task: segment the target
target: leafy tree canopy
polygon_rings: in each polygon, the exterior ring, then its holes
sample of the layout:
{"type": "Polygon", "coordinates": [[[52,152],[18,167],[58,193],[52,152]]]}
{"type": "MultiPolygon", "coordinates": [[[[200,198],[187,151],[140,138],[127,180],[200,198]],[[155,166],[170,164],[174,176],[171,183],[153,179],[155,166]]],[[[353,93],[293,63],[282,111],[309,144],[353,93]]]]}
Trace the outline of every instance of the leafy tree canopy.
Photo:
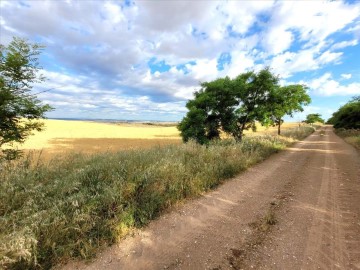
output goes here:
{"type": "Polygon", "coordinates": [[[7,46],[0,45],[0,147],[1,151],[0,158],[12,159],[18,156],[20,151],[12,149],[5,149],[4,145],[11,146],[16,142],[21,143],[30,135],[33,130],[41,131],[44,125],[36,120],[44,117],[44,113],[52,109],[49,105],[44,105],[30,92],[34,84],[44,81],[44,77],[39,74],[41,68],[38,61],[38,57],[43,47],[38,44],[29,44],[26,40],[18,38],[14,38],[11,43],[7,46]]]}
{"type": "Polygon", "coordinates": [[[210,82],[201,83],[201,89],[194,93],[194,99],[190,100],[186,105],[189,110],[187,114],[178,126],[184,141],[193,139],[202,144],[214,139],[220,139],[221,132],[224,132],[238,140],[242,139],[244,131],[251,128],[255,129],[255,122],[268,123],[282,118],[286,114],[290,114],[296,111],[302,110],[302,106],[310,102],[310,99],[306,93],[306,86],[296,85],[284,87],[280,87],[278,77],[271,73],[269,67],[257,72],[251,71],[243,73],[232,79],[228,77],[220,78],[210,82]]]}
{"type": "Polygon", "coordinates": [[[357,97],[354,97],[347,103],[341,107],[340,107],[338,111],[336,111],[328,121],[328,123],[333,124],[335,128],[356,129],[360,129],[360,96],[355,96],[357,97]]]}
{"type": "Polygon", "coordinates": [[[269,123],[278,126],[278,134],[280,135],[281,131],[280,129],[283,122],[283,117],[286,115],[293,116],[293,113],[303,111],[303,106],[307,105],[311,102],[311,98],[307,93],[307,87],[304,85],[295,84],[297,85],[290,85],[281,87],[277,87],[271,94],[270,100],[268,103],[269,119],[269,123]]]}
{"type": "Polygon", "coordinates": [[[309,114],[306,116],[306,120],[303,122],[310,124],[317,123],[315,122],[323,123],[325,122],[324,119],[321,118],[321,114],[309,114]]]}

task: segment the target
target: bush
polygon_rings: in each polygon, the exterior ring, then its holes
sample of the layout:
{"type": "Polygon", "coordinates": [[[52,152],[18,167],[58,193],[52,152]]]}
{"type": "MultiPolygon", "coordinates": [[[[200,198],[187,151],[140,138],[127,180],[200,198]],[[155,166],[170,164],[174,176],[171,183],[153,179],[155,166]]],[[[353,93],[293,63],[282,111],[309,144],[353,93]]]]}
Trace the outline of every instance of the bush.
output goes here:
{"type": "Polygon", "coordinates": [[[360,129],[360,96],[357,96],[341,107],[336,111],[328,121],[329,124],[333,124],[336,129],[341,129],[339,128],[348,129],[360,129]]]}

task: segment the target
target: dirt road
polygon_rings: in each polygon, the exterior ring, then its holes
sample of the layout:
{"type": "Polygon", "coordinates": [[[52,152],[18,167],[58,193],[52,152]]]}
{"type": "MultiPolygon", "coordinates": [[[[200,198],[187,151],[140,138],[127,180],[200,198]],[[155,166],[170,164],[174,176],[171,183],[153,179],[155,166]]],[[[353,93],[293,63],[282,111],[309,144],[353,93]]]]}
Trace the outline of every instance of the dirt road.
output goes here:
{"type": "Polygon", "coordinates": [[[329,126],[322,131],[318,131],[305,140],[257,165],[203,197],[180,206],[153,222],[146,228],[100,254],[96,260],[90,264],[74,263],[67,265],[64,269],[247,269],[360,269],[360,157],[358,152],[335,135],[329,126]]]}

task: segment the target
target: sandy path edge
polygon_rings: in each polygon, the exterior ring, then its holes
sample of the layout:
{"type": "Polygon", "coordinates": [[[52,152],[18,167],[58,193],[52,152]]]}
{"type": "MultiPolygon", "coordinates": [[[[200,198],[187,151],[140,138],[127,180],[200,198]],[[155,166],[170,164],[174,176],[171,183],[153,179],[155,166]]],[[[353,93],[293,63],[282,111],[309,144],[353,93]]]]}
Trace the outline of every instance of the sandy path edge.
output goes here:
{"type": "Polygon", "coordinates": [[[354,236],[358,225],[359,207],[351,200],[356,197],[360,199],[359,176],[359,155],[340,139],[334,135],[330,127],[326,127],[326,136],[320,136],[319,130],[305,140],[253,167],[204,196],[178,207],[154,221],[147,227],[117,244],[103,251],[94,262],[86,265],[82,262],[72,262],[61,269],[234,269],[269,268],[280,269],[311,269],[319,267],[326,269],[337,269],[334,265],[338,264],[346,269],[357,269],[357,254],[360,240],[354,236]],[[252,225],[264,216],[272,203],[280,198],[286,199],[276,213],[278,222],[267,237],[264,245],[255,248],[241,256],[233,251],[245,251],[249,240],[256,232],[252,225]],[[336,239],[351,238],[351,248],[343,241],[330,242],[328,260],[321,257],[322,240],[317,240],[317,235],[326,229],[330,230],[336,239]],[[341,192],[337,190],[340,172],[346,172],[349,185],[343,187],[341,192]],[[354,225],[347,235],[341,224],[346,216],[347,222],[354,225]],[[345,210],[341,210],[341,205],[334,202],[346,201],[350,214],[345,210]],[[353,192],[354,196],[348,199],[347,192],[353,192]],[[331,166],[338,166],[334,175],[331,166]],[[330,217],[329,221],[323,218],[324,213],[330,217]],[[341,217],[337,211],[345,211],[341,217]],[[309,260],[309,254],[314,257],[309,260]]]}

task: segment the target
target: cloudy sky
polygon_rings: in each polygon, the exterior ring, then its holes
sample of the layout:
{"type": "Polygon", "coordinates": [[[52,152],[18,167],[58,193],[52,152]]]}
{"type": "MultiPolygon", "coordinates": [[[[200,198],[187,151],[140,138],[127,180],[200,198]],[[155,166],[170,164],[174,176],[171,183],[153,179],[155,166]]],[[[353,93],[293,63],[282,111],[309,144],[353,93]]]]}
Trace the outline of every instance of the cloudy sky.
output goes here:
{"type": "Polygon", "coordinates": [[[65,118],[123,119],[136,120],[180,120],[186,112],[185,103],[199,87],[199,83],[228,75],[233,77],[247,70],[258,70],[269,65],[275,74],[280,75],[282,84],[302,83],[307,85],[313,101],[303,114],[297,114],[293,120],[299,121],[308,113],[321,113],[325,119],[353,96],[360,94],[360,1],[200,1],[164,0],[120,1],[54,0],[12,1],[0,0],[0,43],[6,45],[15,36],[26,38],[33,42],[39,42],[47,46],[41,57],[44,75],[48,78],[46,82],[34,88],[34,93],[49,89],[53,90],[39,94],[39,98],[56,108],[48,117],[65,118]]]}

